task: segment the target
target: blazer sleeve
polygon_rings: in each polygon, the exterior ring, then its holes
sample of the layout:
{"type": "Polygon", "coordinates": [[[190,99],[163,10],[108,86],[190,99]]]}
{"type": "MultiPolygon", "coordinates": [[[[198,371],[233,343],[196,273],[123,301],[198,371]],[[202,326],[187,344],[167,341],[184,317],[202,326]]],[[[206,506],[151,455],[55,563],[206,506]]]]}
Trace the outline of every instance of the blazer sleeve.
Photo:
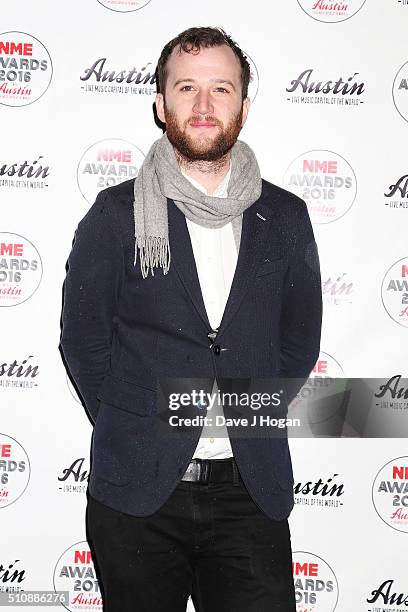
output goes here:
{"type": "Polygon", "coordinates": [[[71,252],[68,259],[68,269],[64,285],[63,295],[62,326],[60,345],[66,364],[93,422],[96,421],[99,404],[97,397],[98,388],[110,368],[110,356],[115,314],[116,314],[124,266],[121,238],[115,208],[115,203],[109,193],[103,191],[78,225],[71,252]]]}
{"type": "Polygon", "coordinates": [[[287,400],[289,404],[303,385],[313,368],[319,356],[322,318],[322,298],[320,268],[318,251],[306,204],[303,200],[296,200],[301,205],[294,224],[295,234],[293,240],[294,247],[289,260],[289,265],[284,284],[282,310],[280,325],[281,334],[280,353],[281,368],[280,373],[282,378],[287,378],[285,385],[287,392],[287,400]]]}

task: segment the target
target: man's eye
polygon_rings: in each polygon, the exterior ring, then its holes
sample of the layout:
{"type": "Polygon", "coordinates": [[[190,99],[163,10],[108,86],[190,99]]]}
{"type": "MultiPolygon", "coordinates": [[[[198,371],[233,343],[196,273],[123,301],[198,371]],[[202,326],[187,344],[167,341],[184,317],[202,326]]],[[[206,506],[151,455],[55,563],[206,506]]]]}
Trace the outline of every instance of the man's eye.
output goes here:
{"type": "Polygon", "coordinates": [[[217,87],[216,90],[218,92],[225,93],[229,93],[229,91],[225,88],[221,87],[217,87]]]}
{"type": "Polygon", "coordinates": [[[194,88],[190,85],[186,85],[182,87],[181,86],[181,91],[190,91],[194,88]]]}

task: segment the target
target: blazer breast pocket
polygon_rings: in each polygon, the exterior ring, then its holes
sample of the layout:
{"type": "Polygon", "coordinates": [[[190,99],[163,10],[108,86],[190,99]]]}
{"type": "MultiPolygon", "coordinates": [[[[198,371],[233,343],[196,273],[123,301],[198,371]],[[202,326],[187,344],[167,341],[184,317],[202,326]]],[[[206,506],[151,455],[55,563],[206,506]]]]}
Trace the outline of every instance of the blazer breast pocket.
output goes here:
{"type": "Polygon", "coordinates": [[[275,257],[272,259],[267,257],[261,260],[256,269],[255,278],[258,278],[266,275],[273,274],[277,274],[285,270],[287,261],[285,257],[281,256],[282,257],[275,257]]]}

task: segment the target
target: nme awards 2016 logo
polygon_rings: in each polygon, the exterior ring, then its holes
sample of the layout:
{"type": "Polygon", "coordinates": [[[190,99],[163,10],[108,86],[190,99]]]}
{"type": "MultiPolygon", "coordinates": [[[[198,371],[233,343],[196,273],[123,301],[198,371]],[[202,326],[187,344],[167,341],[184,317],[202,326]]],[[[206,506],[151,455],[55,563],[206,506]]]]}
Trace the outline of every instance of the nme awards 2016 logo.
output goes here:
{"type": "Polygon", "coordinates": [[[388,187],[388,191],[384,193],[384,196],[389,199],[385,200],[385,205],[389,207],[389,209],[408,209],[408,174],[406,174],[401,176],[398,180],[393,183],[388,187]]]}
{"type": "Polygon", "coordinates": [[[78,394],[75,388],[68,375],[67,373],[66,375],[66,380],[69,391],[74,400],[78,403],[81,404],[81,402],[78,396],[78,394]]]}
{"type": "Polygon", "coordinates": [[[393,264],[387,271],[384,277],[381,288],[382,303],[390,318],[404,327],[408,327],[408,257],[404,257],[393,264]]]}
{"type": "Polygon", "coordinates": [[[30,464],[28,456],[25,450],[18,441],[7,435],[0,433],[0,509],[12,504],[23,494],[27,487],[30,476],[30,464]]]}
{"type": "Polygon", "coordinates": [[[47,179],[50,173],[50,166],[44,164],[42,154],[30,163],[26,160],[23,161],[3,163],[0,160],[0,187],[23,189],[43,189],[48,187],[47,179]]]}
{"type": "Polygon", "coordinates": [[[0,233],[0,307],[14,306],[22,303],[30,298],[36,291],[41,281],[42,273],[42,264],[40,256],[35,246],[25,238],[17,234],[7,233],[0,233]]]}
{"type": "Polygon", "coordinates": [[[333,612],[337,606],[339,592],[337,579],[332,569],[327,562],[320,557],[309,552],[297,551],[292,554],[292,563],[296,602],[296,608],[297,612],[309,612],[312,610],[315,612],[333,612]]]}
{"type": "Polygon", "coordinates": [[[354,16],[362,7],[365,4],[366,0],[347,0],[341,1],[319,0],[298,0],[298,2],[303,11],[311,17],[319,21],[330,23],[344,21],[354,16]]]}
{"type": "MultiPolygon", "coordinates": [[[[296,396],[299,400],[308,398],[313,395],[315,389],[321,387],[321,379],[323,378],[329,382],[334,378],[343,376],[344,372],[343,369],[333,356],[321,351],[318,359],[309,376],[309,377],[296,396]]],[[[295,400],[293,400],[292,405],[295,400]]]]}
{"type": "Polygon", "coordinates": [[[142,8],[148,4],[152,0],[97,0],[100,4],[109,9],[116,12],[130,12],[138,10],[142,8]]]}
{"type": "Polygon", "coordinates": [[[401,67],[398,71],[394,79],[392,90],[392,93],[394,104],[398,112],[405,121],[408,121],[408,60],[401,67]]]}
{"type": "Polygon", "coordinates": [[[321,351],[318,359],[310,374],[310,378],[321,377],[333,379],[332,378],[340,377],[344,376],[344,371],[342,367],[338,361],[334,357],[329,354],[325,352],[321,351]]]}
{"type": "Polygon", "coordinates": [[[258,92],[259,86],[259,74],[256,66],[254,62],[248,54],[244,53],[245,56],[250,66],[250,80],[248,86],[248,96],[252,103],[253,103],[255,99],[258,92]]]}
{"type": "Polygon", "coordinates": [[[356,197],[357,189],[357,182],[355,174],[349,163],[342,157],[336,153],[326,150],[313,150],[301,154],[291,162],[284,175],[283,183],[289,190],[295,193],[306,202],[311,219],[313,224],[324,224],[336,221],[346,214],[352,206],[356,197]]]}
{"type": "MultiPolygon", "coordinates": [[[[341,379],[344,374],[340,364],[332,357],[322,351],[313,369],[305,383],[290,404],[290,418],[299,418],[302,424],[302,428],[297,434],[306,437],[314,437],[322,435],[330,435],[339,436],[341,424],[339,421],[338,416],[342,409],[344,383],[341,379]],[[323,397],[330,398],[330,402],[323,401],[323,397]]],[[[301,503],[312,505],[338,507],[343,504],[333,499],[330,503],[317,498],[310,500],[303,497],[296,500],[295,496],[295,503],[301,503]]],[[[313,489],[313,495],[320,493],[319,485],[322,481],[318,480],[316,489],[313,489]]]]}
{"type": "Polygon", "coordinates": [[[82,541],[74,544],[65,551],[63,553],[57,561],[54,571],[53,583],[55,591],[68,591],[69,595],[69,605],[63,604],[65,608],[71,611],[76,610],[88,610],[102,612],[102,599],[98,582],[93,564],[90,550],[86,541],[82,541]]]}
{"type": "Polygon", "coordinates": [[[38,100],[47,90],[51,81],[53,71],[51,58],[45,46],[36,38],[26,33],[17,31],[0,33],[0,103],[9,106],[25,106],[38,100]]]}
{"type": "Polygon", "coordinates": [[[314,76],[312,67],[301,72],[298,77],[292,80],[286,91],[292,95],[286,98],[287,101],[296,104],[325,104],[351,106],[358,106],[364,102],[360,97],[365,91],[365,83],[356,81],[357,72],[346,79],[340,77],[336,80],[329,80],[325,81],[319,80],[314,76]]]}
{"type": "Polygon", "coordinates": [[[144,155],[135,145],[127,141],[120,139],[107,139],[98,142],[90,146],[85,152],[81,158],[78,165],[77,174],[78,186],[84,198],[92,205],[99,191],[111,186],[119,184],[130,179],[135,178],[138,174],[139,169],[144,160],[144,155]]]}
{"type": "Polygon", "coordinates": [[[374,480],[372,490],[372,498],[374,507],[379,517],[388,525],[398,531],[408,533],[408,456],[404,456],[393,459],[383,466],[379,471],[374,480]]]}
{"type": "Polygon", "coordinates": [[[333,356],[321,351],[319,357],[308,378],[294,399],[291,403],[291,407],[292,409],[299,404],[303,400],[308,399],[312,399],[316,392],[320,390],[324,384],[327,389],[331,386],[333,379],[342,377],[344,373],[343,369],[333,356]]]}

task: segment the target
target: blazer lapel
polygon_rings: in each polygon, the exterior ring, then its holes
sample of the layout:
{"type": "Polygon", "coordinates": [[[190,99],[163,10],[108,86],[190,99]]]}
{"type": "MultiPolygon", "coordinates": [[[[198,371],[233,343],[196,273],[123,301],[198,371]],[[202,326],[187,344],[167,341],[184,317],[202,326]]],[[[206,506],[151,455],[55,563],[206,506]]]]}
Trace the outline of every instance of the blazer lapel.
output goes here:
{"type": "Polygon", "coordinates": [[[170,263],[170,273],[173,266],[184,288],[190,298],[205,326],[208,331],[211,328],[206,311],[200,285],[194,256],[189,232],[184,214],[180,210],[171,199],[167,199],[168,221],[168,226],[171,258],[170,263]]]}
{"type": "Polygon", "coordinates": [[[240,245],[236,267],[229,295],[217,335],[217,341],[228,327],[239,307],[241,302],[253,281],[256,269],[256,265],[262,257],[263,247],[270,225],[271,209],[261,194],[261,197],[252,205],[244,211],[242,225],[241,238],[240,245]]]}
{"type": "MultiPolygon", "coordinates": [[[[217,340],[224,332],[231,321],[249,287],[254,274],[255,265],[262,255],[262,246],[267,234],[271,212],[271,208],[261,193],[261,198],[243,212],[243,218],[240,245],[235,272],[226,306],[218,329],[217,340]]],[[[211,329],[202,294],[194,256],[190,236],[185,217],[172,200],[168,200],[168,217],[171,257],[170,270],[173,265],[178,276],[205,326],[207,333],[211,329]]]]}

